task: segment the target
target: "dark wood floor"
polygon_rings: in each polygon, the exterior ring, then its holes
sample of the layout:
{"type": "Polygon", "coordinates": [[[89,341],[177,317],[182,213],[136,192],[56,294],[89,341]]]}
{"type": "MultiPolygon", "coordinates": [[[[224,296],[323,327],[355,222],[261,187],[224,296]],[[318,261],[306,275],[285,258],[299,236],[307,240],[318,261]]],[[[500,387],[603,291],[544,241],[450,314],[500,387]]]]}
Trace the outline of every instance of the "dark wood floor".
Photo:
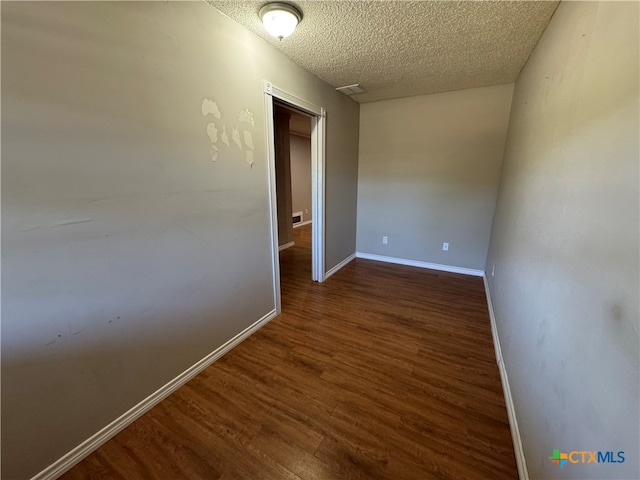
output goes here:
{"type": "Polygon", "coordinates": [[[283,313],[64,475],[62,479],[274,479],[321,480],[344,479],[517,479],[517,473],[498,370],[495,362],[483,285],[481,279],[356,259],[322,285],[310,282],[310,227],[296,229],[296,246],[281,252],[283,313]]]}

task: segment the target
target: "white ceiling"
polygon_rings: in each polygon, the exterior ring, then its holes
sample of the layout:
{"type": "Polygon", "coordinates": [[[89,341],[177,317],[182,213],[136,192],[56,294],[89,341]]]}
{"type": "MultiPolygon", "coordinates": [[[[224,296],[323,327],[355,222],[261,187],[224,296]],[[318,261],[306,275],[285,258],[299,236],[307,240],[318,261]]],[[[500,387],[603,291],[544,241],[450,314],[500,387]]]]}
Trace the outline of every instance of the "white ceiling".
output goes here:
{"type": "Polygon", "coordinates": [[[292,2],[303,12],[303,19],[292,36],[280,41],[265,32],[258,15],[260,8],[269,1],[208,1],[216,8],[257,34],[297,63],[334,87],[359,83],[366,89],[366,93],[352,96],[358,102],[365,102],[514,82],[558,5],[556,1],[315,1],[304,0],[292,2]]]}

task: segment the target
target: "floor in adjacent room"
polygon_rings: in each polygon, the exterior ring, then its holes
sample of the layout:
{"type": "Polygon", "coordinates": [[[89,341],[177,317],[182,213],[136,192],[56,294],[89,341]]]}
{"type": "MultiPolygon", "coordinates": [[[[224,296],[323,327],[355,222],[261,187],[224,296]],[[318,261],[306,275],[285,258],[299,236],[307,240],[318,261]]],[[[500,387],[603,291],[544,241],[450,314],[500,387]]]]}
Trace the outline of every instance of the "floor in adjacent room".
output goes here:
{"type": "Polygon", "coordinates": [[[295,246],[281,252],[282,314],[207,369],[64,475],[62,479],[251,479],[323,479],[417,479],[517,479],[517,472],[498,368],[495,360],[483,284],[480,278],[355,259],[322,284],[311,282],[310,225],[295,230],[295,246]]]}

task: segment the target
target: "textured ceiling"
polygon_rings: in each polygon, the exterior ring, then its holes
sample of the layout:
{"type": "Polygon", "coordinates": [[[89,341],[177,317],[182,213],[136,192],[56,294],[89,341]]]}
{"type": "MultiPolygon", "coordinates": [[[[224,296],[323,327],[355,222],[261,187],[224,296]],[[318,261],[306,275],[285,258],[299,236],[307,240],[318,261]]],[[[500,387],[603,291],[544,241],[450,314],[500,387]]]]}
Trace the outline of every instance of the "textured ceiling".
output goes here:
{"type": "Polygon", "coordinates": [[[294,61],[334,87],[360,83],[367,92],[352,97],[359,102],[365,102],[514,82],[559,3],[552,1],[292,1],[303,13],[303,19],[292,36],[280,41],[266,33],[258,16],[259,10],[267,1],[209,1],[214,7],[263,38],[294,61]]]}

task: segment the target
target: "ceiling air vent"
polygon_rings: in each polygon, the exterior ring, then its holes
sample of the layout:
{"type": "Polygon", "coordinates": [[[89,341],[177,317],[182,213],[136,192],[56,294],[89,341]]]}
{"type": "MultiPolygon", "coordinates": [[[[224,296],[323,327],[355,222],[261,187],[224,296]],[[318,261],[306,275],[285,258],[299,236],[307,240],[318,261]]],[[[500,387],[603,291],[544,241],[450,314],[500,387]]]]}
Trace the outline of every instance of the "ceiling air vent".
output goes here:
{"type": "Polygon", "coordinates": [[[341,87],[336,88],[336,92],[337,91],[349,96],[356,94],[365,93],[365,89],[359,84],[351,84],[353,85],[349,85],[341,87]]]}

